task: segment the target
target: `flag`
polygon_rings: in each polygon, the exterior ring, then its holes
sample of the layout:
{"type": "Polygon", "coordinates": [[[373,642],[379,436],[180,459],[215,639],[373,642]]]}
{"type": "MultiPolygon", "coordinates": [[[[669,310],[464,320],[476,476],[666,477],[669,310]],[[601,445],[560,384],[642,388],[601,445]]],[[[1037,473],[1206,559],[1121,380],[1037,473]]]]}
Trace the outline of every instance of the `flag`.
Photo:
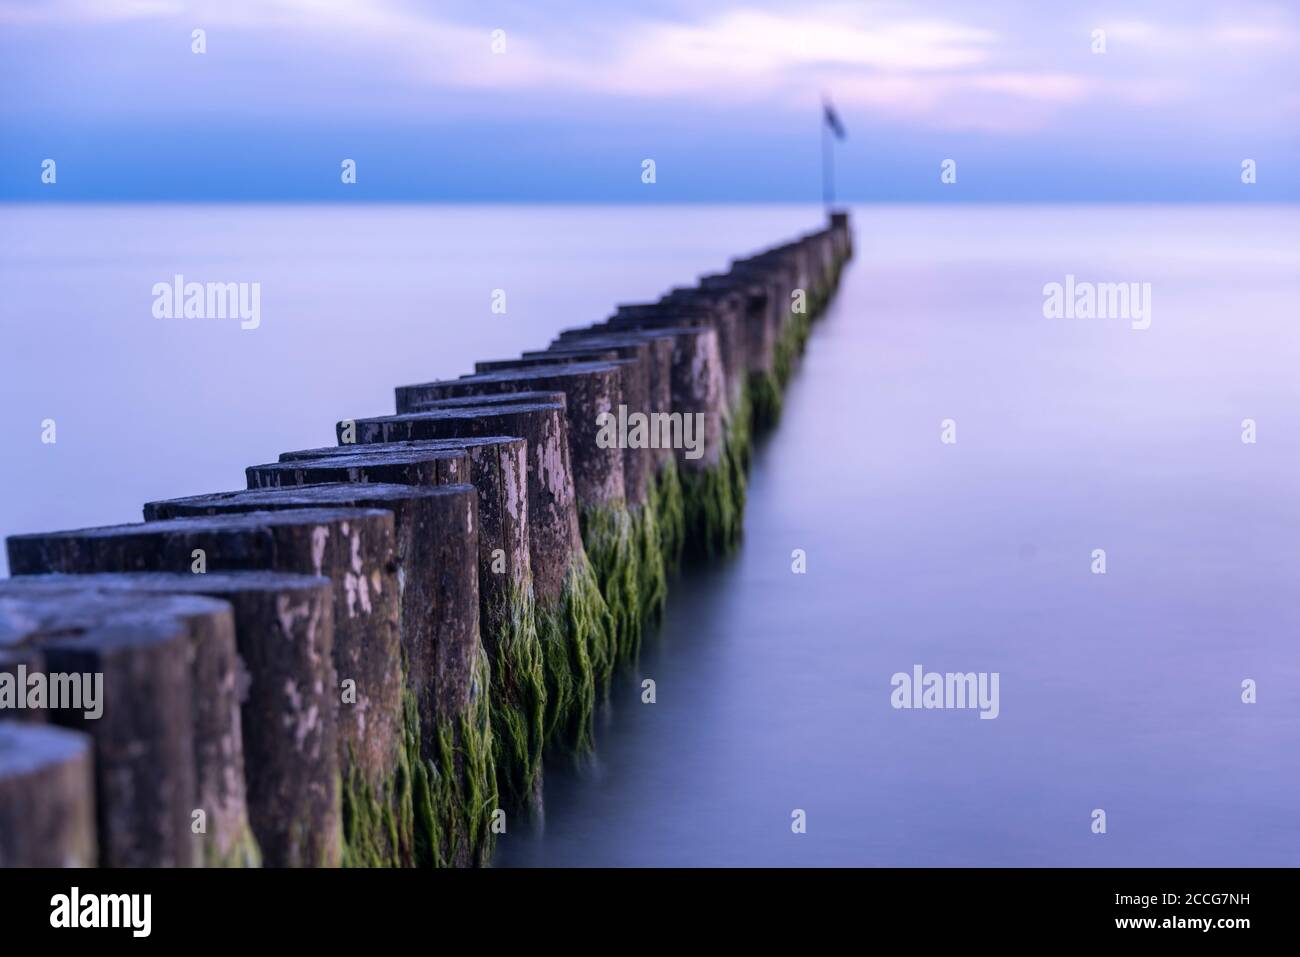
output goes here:
{"type": "Polygon", "coordinates": [[[844,127],[829,100],[825,99],[823,102],[824,108],[824,118],[827,125],[838,139],[842,140],[846,138],[846,132],[844,127]]]}

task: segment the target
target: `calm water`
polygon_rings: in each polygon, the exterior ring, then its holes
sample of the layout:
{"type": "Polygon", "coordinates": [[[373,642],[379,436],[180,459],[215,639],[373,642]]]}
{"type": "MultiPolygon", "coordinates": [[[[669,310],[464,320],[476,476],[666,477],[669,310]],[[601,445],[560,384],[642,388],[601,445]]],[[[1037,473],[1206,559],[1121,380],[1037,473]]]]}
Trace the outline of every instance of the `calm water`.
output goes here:
{"type": "MultiPolygon", "coordinates": [[[[756,456],[745,545],[736,559],[675,583],[664,632],[616,689],[602,719],[600,762],[583,776],[550,771],[545,834],[515,829],[501,845],[501,864],[1295,865],[1300,862],[1300,332],[1300,212],[1294,208],[896,207],[856,212],[858,256],[791,389],[782,428],[756,456]],[[1000,716],[890,708],[890,677],[919,663],[927,670],[1000,673],[1000,716]],[[1120,320],[1045,320],[1041,288],[1070,274],[1081,280],[1150,282],[1152,322],[1143,332],[1120,320]],[[640,704],[642,677],[656,680],[657,704],[640,704]],[[1242,679],[1258,682],[1258,704],[1240,703],[1242,679]],[[807,551],[807,575],[790,573],[792,549],[807,551]],[[1108,833],[1090,833],[1092,809],[1106,809],[1108,833]],[[1093,549],[1106,549],[1107,575],[1090,574],[1093,549]],[[956,420],[957,444],[940,443],[941,420],[956,420]],[[1241,443],[1242,419],[1257,421],[1258,443],[1241,443]],[[790,833],[794,808],[807,812],[807,834],[790,833]]],[[[142,500],[242,486],[242,468],[289,448],[331,443],[334,419],[391,410],[393,384],[468,371],[473,360],[544,344],[556,329],[602,318],[615,302],[643,299],[818,220],[811,208],[470,208],[0,207],[4,329],[0,366],[1,534],[136,519],[142,500]],[[231,321],[152,319],[151,286],[173,277],[262,283],[262,328],[243,332],[231,321]],[[493,289],[507,291],[508,315],[489,312],[493,289]],[[40,443],[44,418],[56,419],[57,444],[40,443]]]]}

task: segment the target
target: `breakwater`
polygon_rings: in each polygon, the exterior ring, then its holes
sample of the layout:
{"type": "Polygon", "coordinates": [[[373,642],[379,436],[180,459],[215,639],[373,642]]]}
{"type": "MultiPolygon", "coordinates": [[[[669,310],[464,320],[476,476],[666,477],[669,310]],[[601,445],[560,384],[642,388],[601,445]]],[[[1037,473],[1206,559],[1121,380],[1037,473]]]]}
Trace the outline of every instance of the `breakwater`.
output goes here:
{"type": "Polygon", "coordinates": [[[664,602],[672,572],[735,546],[740,532],[750,441],[779,417],[779,398],[812,320],[832,293],[850,244],[842,216],[830,228],[747,260],[650,305],[623,306],[605,323],[564,333],[546,349],[480,364],[472,376],[399,388],[396,415],[342,420],[337,448],[295,451],[248,470],[248,490],[149,504],[145,524],[16,537],[8,545],[14,578],[0,584],[5,662],[26,654],[47,672],[105,674],[105,718],[97,724],[57,708],[47,710],[41,728],[11,725],[0,761],[0,851],[6,863],[27,863],[15,821],[47,777],[61,780],[69,835],[51,854],[76,863],[463,865],[486,861],[497,824],[541,805],[545,762],[579,760],[594,747],[592,716],[615,668],[631,658],[664,602]],[[683,443],[602,442],[600,417],[623,406],[634,413],[690,416],[700,424],[697,456],[683,443]],[[209,606],[183,614],[161,603],[178,597],[209,606]]]}

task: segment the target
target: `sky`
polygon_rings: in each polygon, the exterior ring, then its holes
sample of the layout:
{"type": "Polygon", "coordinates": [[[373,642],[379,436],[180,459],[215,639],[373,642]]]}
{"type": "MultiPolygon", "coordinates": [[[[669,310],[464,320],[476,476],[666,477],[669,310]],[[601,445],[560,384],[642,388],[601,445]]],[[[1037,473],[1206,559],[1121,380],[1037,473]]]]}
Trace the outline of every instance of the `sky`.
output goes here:
{"type": "Polygon", "coordinates": [[[1300,4],[1246,0],[945,0],[712,2],[556,0],[526,2],[367,0],[0,0],[0,200],[614,202],[803,202],[821,197],[821,100],[829,95],[849,135],[834,146],[837,194],[843,201],[1300,201],[1300,4]],[[1254,160],[1257,182],[1242,184],[1242,162],[1254,160]],[[345,159],[356,162],[356,183],[341,182],[345,159]],[[54,159],[56,181],[42,183],[42,163],[54,159]],[[943,161],[955,161],[956,182],[942,182],[943,161]],[[642,182],[646,159],[654,160],[655,182],[642,182]],[[204,53],[193,52],[195,29],[203,29],[204,53]]]}

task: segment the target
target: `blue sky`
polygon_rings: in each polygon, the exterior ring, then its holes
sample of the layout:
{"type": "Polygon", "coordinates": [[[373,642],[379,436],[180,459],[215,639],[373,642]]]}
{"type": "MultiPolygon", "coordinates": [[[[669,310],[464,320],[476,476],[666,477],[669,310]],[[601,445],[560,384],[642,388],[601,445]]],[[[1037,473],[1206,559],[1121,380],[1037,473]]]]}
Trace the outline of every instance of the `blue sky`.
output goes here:
{"type": "Polygon", "coordinates": [[[1300,200],[1300,6],[1247,0],[894,2],[672,2],[422,3],[411,0],[0,0],[0,199],[68,200],[609,201],[803,201],[819,197],[819,98],[829,92],[850,134],[836,150],[839,194],[847,200],[1027,201],[1048,200],[1300,200]],[[1258,184],[1243,188],[1239,168],[1246,157],[1258,163],[1258,184]],[[357,185],[339,183],[343,158],[357,161],[357,185]],[[46,157],[58,162],[55,186],[39,182],[46,157]],[[957,161],[957,184],[940,183],[940,163],[957,161]],[[644,158],[656,160],[657,183],[640,182],[644,158]],[[190,52],[194,28],[206,30],[206,53],[190,52]],[[1093,53],[1094,30],[1105,30],[1105,53],[1093,53]],[[493,30],[504,31],[504,52],[493,51],[493,30]]]}

